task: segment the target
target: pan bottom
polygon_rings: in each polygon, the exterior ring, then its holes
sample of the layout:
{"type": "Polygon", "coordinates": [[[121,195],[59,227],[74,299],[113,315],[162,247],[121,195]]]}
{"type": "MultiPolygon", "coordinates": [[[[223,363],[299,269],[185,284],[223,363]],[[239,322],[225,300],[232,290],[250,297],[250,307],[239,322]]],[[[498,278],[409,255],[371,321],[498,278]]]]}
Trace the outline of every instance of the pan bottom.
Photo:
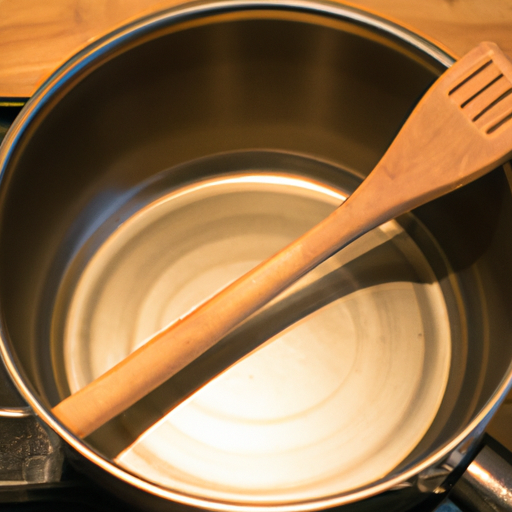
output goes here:
{"type": "MultiPolygon", "coordinates": [[[[246,322],[202,358],[211,378],[206,384],[191,370],[187,381],[199,388],[116,457],[115,462],[129,471],[166,488],[211,499],[249,503],[280,502],[315,499],[361,487],[388,474],[414,449],[431,425],[443,398],[448,378],[452,344],[446,302],[436,277],[421,249],[396,220],[370,232],[326,261],[246,322]]],[[[256,165],[230,173],[206,176],[155,194],[154,183],[140,191],[136,209],[132,199],[123,218],[117,210],[107,222],[116,228],[92,234],[94,250],[69,274],[62,337],[65,378],[71,392],[77,391],[142,345],[148,338],[325,218],[352,191],[353,174],[339,170],[336,186],[280,168],[259,170],[256,165]]]]}

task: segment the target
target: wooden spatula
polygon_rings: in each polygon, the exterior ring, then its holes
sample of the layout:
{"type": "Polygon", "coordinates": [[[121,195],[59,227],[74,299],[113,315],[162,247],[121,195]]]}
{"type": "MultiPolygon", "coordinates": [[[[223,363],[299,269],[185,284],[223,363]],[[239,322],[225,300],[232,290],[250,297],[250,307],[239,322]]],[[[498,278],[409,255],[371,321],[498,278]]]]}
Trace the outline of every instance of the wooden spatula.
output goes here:
{"type": "Polygon", "coordinates": [[[199,306],[192,312],[155,335],[151,340],[120,363],[79,391],[67,398],[53,409],[55,416],[79,437],[84,437],[127,408],[180,370],[217,342],[234,327],[318,264],[369,230],[391,219],[476,179],[505,161],[512,151],[512,64],[494,43],[482,43],[461,59],[440,77],[419,103],[386,153],[372,172],[350,198],[322,222],[283,250],[248,273],[199,306]]]}

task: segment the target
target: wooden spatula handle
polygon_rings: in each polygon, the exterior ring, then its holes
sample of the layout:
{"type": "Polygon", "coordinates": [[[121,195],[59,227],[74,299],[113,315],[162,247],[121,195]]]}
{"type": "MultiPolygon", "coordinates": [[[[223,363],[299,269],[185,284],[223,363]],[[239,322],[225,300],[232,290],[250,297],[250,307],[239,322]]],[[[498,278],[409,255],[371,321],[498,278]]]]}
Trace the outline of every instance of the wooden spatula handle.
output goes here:
{"type": "Polygon", "coordinates": [[[212,346],[240,322],[269,301],[297,279],[331,254],[360,234],[358,222],[348,222],[350,206],[348,202],[312,230],[273,257],[246,274],[184,317],[162,331],[112,369],[52,409],[54,414],[78,436],[84,437],[121,412],[183,368],[212,346]],[[343,227],[349,228],[344,234],[343,227]]]}
{"type": "Polygon", "coordinates": [[[121,412],[183,368],[212,346],[240,322],[269,301],[297,279],[355,237],[360,235],[359,222],[350,222],[350,200],[312,230],[280,252],[254,269],[196,308],[188,315],[157,334],[147,343],[90,384],[62,402],[53,409],[53,413],[79,437],[84,437],[121,412]]]}

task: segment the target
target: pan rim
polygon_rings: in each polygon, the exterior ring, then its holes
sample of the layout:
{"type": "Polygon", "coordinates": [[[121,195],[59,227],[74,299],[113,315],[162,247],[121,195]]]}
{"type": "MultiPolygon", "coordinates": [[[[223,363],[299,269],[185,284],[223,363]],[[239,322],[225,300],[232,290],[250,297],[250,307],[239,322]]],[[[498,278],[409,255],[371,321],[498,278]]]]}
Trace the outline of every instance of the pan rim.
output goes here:
{"type": "MultiPolygon", "coordinates": [[[[378,32],[389,38],[394,38],[438,62],[441,66],[448,67],[454,62],[453,56],[430,41],[394,23],[352,7],[331,3],[306,0],[223,0],[219,1],[204,1],[172,8],[149,16],[120,28],[96,41],[73,57],[53,74],[39,89],[23,109],[6,136],[0,150],[0,182],[8,180],[8,167],[21,138],[37,119],[38,114],[49,101],[55,98],[72,79],[80,76],[84,69],[93,63],[101,63],[108,53],[161,27],[182,22],[193,17],[207,17],[222,13],[244,10],[298,11],[335,18],[362,25],[378,32]]],[[[399,486],[446,457],[469,439],[477,439],[512,385],[512,364],[500,385],[486,405],[462,432],[432,453],[420,463],[396,476],[384,478],[361,489],[337,496],[331,496],[307,502],[283,504],[261,504],[222,503],[177,493],[150,483],[115,466],[88,447],[55,419],[23,378],[12,351],[3,319],[0,319],[0,353],[10,375],[23,396],[35,412],[39,416],[69,444],[84,457],[112,475],[140,489],[165,499],[196,507],[213,509],[221,511],[260,511],[272,509],[278,512],[307,511],[343,505],[371,497],[399,486]]],[[[2,182],[0,202],[6,192],[6,186],[2,182]]]]}

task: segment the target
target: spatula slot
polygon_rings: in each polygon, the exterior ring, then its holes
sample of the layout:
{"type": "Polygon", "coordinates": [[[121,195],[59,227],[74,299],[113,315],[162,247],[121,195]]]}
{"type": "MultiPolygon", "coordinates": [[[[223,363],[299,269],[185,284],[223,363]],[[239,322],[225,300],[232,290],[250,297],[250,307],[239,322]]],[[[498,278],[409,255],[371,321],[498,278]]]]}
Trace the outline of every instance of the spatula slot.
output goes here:
{"type": "Polygon", "coordinates": [[[482,112],[474,122],[479,129],[488,134],[492,133],[498,128],[503,125],[512,113],[512,95],[509,91],[507,94],[503,94],[500,99],[496,101],[482,112]]]}
{"type": "Polygon", "coordinates": [[[512,119],[512,113],[509,114],[497,123],[488,129],[486,133],[489,134],[493,133],[495,131],[511,119],[512,119]]]}
{"type": "Polygon", "coordinates": [[[453,94],[469,81],[473,78],[480,73],[492,63],[492,60],[490,60],[486,62],[458,84],[451,89],[448,94],[451,96],[453,94]]]}
{"type": "Polygon", "coordinates": [[[476,121],[479,119],[496,105],[512,93],[512,88],[510,88],[507,90],[497,98],[480,111],[480,112],[471,120],[476,121]]]}
{"type": "Polygon", "coordinates": [[[499,74],[482,88],[472,96],[461,104],[461,108],[465,107],[471,102],[487,90],[494,84],[504,76],[501,74],[499,74]]]}

